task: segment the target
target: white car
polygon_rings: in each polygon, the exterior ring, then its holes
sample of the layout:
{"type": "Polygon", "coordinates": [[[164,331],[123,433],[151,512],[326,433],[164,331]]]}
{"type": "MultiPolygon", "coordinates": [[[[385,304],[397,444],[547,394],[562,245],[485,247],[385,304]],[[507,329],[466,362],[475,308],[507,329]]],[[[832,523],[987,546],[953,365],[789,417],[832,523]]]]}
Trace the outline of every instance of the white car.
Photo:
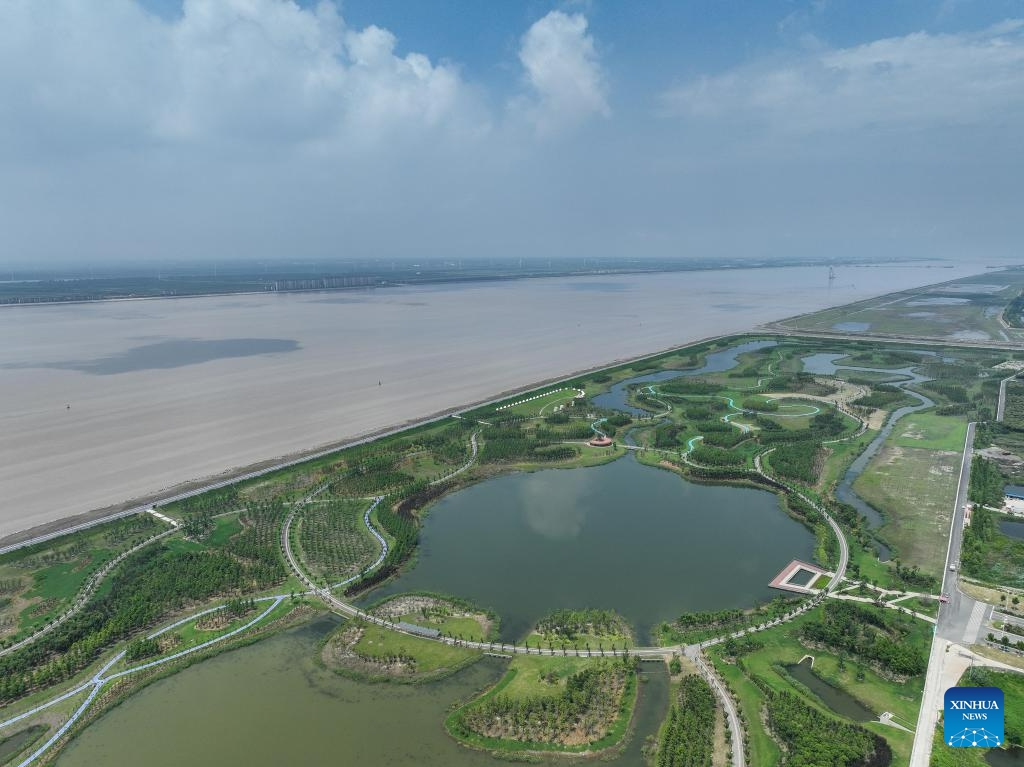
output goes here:
{"type": "Polygon", "coordinates": [[[954,563],[949,565],[949,570],[955,572],[957,569],[957,565],[954,563]]]}

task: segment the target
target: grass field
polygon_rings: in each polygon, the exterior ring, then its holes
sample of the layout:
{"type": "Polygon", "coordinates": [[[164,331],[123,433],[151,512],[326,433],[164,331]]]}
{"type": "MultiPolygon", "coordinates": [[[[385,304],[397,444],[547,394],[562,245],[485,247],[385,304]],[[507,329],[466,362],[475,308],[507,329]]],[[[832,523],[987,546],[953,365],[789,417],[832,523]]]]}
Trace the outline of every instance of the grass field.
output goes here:
{"type": "Polygon", "coordinates": [[[395,656],[411,657],[415,663],[416,673],[422,674],[460,666],[468,659],[480,655],[478,651],[452,646],[427,639],[423,639],[395,632],[373,624],[367,624],[361,637],[354,648],[358,654],[382,660],[395,656]]]}
{"type": "Polygon", "coordinates": [[[894,446],[890,440],[871,461],[867,469],[854,483],[854,489],[862,498],[884,514],[887,520],[881,530],[895,550],[894,557],[898,557],[905,566],[919,566],[923,572],[940,576],[944,565],[949,527],[956,494],[962,457],[961,453],[894,446]]]}
{"type": "Polygon", "coordinates": [[[30,633],[64,612],[92,574],[119,554],[145,539],[166,529],[166,525],[147,514],[138,514],[45,543],[12,552],[0,558],[0,595],[4,600],[0,605],[0,637],[15,637],[30,633]]]}
{"type": "Polygon", "coordinates": [[[902,447],[947,451],[963,451],[967,425],[964,419],[951,416],[941,416],[931,412],[919,412],[908,416],[897,423],[889,440],[890,444],[902,447]]]}

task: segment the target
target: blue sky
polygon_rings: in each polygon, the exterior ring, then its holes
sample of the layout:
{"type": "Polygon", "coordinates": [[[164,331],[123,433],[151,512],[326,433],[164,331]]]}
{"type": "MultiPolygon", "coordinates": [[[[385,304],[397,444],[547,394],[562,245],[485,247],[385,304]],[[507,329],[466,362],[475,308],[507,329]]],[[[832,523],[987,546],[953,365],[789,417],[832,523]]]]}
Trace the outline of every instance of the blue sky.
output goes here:
{"type": "Polygon", "coordinates": [[[257,257],[592,256],[796,257],[898,255],[1003,260],[1019,252],[1024,87],[1024,0],[871,0],[647,2],[512,2],[365,0],[297,4],[280,0],[45,0],[13,0],[0,6],[0,226],[6,232],[0,262],[257,257]]]}

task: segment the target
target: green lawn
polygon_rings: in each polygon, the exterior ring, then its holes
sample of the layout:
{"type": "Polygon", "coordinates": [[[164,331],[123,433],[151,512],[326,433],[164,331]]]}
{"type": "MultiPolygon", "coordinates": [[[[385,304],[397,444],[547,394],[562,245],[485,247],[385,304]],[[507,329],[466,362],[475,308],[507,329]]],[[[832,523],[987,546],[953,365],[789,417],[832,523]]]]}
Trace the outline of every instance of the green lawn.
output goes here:
{"type": "Polygon", "coordinates": [[[893,545],[895,557],[900,558],[904,566],[919,566],[921,571],[940,578],[944,564],[952,512],[954,506],[962,457],[961,453],[894,446],[889,440],[872,460],[867,469],[854,483],[854,489],[864,500],[883,513],[887,520],[881,531],[893,545]]]}
{"type": "Polygon", "coordinates": [[[421,674],[449,668],[455,668],[465,663],[467,659],[479,655],[478,651],[452,646],[435,641],[415,637],[392,631],[376,625],[367,624],[354,649],[360,655],[382,659],[392,656],[405,656],[414,658],[416,673],[421,674]]]}
{"type": "Polygon", "coordinates": [[[890,443],[902,447],[918,448],[947,451],[963,451],[967,426],[966,421],[961,417],[941,416],[931,412],[919,412],[908,416],[897,423],[889,440],[890,443]]]}
{"type": "Polygon", "coordinates": [[[473,641],[486,641],[480,622],[471,616],[443,616],[431,615],[425,618],[421,613],[415,612],[400,616],[394,620],[403,621],[417,625],[436,629],[444,634],[473,641]]]}
{"type": "Polygon", "coordinates": [[[594,652],[598,652],[600,648],[607,650],[614,648],[621,649],[635,646],[632,637],[627,635],[597,635],[579,634],[570,640],[565,640],[546,636],[535,631],[526,638],[530,647],[541,647],[547,650],[552,645],[556,653],[561,652],[564,647],[568,653],[575,650],[586,651],[588,647],[594,652]]]}
{"type": "Polygon", "coordinates": [[[214,522],[215,526],[205,541],[209,546],[223,546],[236,534],[242,531],[242,525],[236,515],[217,518],[214,522]]]}
{"type": "Polygon", "coordinates": [[[534,696],[553,696],[559,694],[564,687],[566,679],[593,661],[586,657],[549,657],[516,655],[511,662],[509,670],[516,672],[502,689],[503,694],[513,698],[524,698],[534,696]],[[557,680],[552,683],[544,678],[552,676],[557,680]]]}

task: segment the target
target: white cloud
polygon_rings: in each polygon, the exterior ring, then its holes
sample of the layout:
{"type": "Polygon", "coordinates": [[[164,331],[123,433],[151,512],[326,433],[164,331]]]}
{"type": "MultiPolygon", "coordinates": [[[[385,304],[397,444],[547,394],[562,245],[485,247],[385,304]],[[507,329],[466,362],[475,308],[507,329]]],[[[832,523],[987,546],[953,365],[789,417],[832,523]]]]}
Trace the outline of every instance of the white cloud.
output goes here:
{"type": "Polygon", "coordinates": [[[785,62],[758,63],[716,75],[706,76],[666,91],[661,99],[668,113],[690,118],[760,124],[781,132],[796,134],[873,129],[920,129],[984,123],[1012,113],[1018,120],[1024,111],[1024,22],[1010,21],[976,34],[929,34],[924,32],[884,39],[848,48],[807,51],[785,62]]]}
{"type": "Polygon", "coordinates": [[[167,21],[148,14],[130,0],[111,0],[104,2],[15,0],[0,9],[0,105],[8,137],[21,145],[39,143],[51,152],[55,143],[86,145],[90,141],[122,147],[126,141],[217,144],[258,141],[291,144],[316,141],[363,144],[386,141],[395,132],[414,134],[447,123],[486,123],[474,93],[453,65],[433,63],[423,54],[396,55],[394,35],[377,27],[350,29],[329,1],[306,9],[289,0],[185,0],[181,17],[167,21]]]}
{"type": "Polygon", "coordinates": [[[552,11],[532,25],[522,39],[519,55],[530,94],[514,100],[511,105],[512,110],[527,117],[535,126],[539,134],[548,135],[577,125],[593,115],[609,115],[605,77],[598,60],[593,38],[587,32],[587,19],[581,14],[568,15],[560,11],[552,11]]]}

